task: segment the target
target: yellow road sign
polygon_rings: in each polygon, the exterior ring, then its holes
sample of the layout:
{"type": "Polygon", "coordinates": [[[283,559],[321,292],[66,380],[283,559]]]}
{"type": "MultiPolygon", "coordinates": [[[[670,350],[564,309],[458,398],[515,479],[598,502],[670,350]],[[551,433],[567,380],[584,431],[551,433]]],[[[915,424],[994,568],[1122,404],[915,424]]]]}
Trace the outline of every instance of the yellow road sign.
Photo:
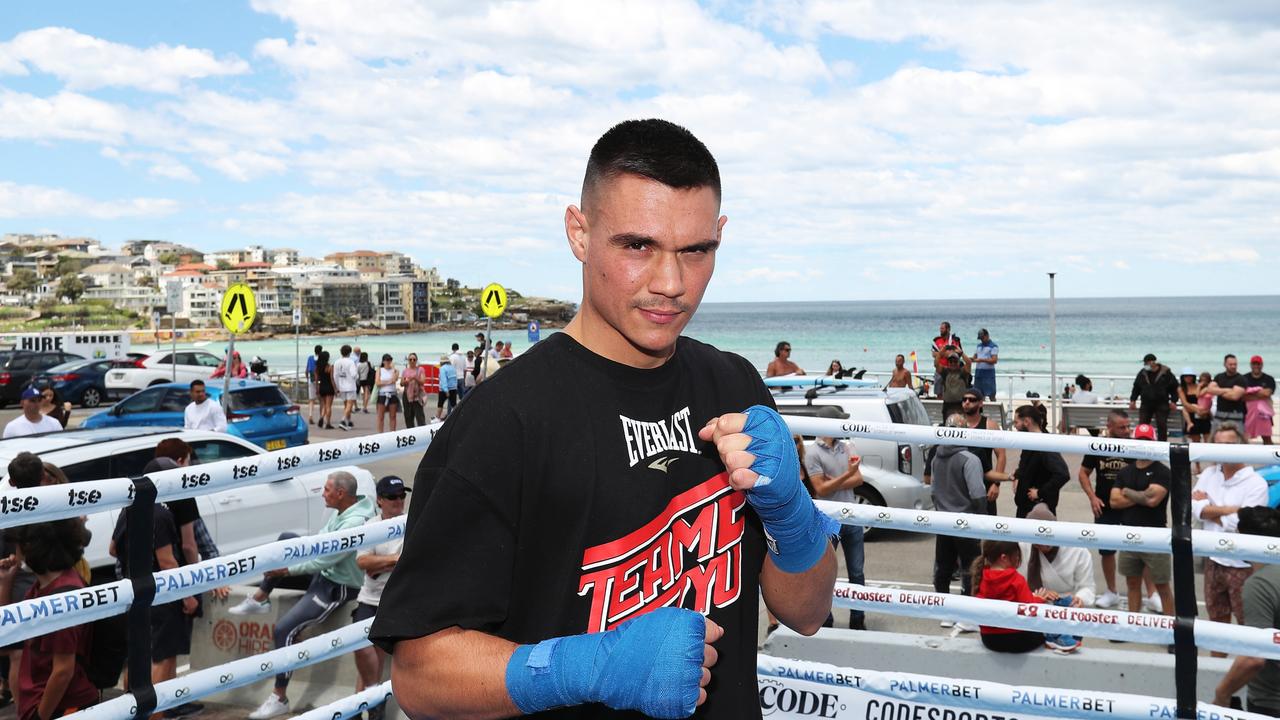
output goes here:
{"type": "Polygon", "coordinates": [[[251,326],[256,316],[256,300],[253,290],[247,285],[240,282],[229,287],[224,293],[221,303],[220,319],[223,325],[229,332],[238,334],[247,331],[251,326]]]}
{"type": "Polygon", "coordinates": [[[482,290],[481,297],[481,308],[484,314],[490,318],[496,318],[502,315],[507,306],[508,300],[507,293],[501,284],[491,283],[482,290]]]}

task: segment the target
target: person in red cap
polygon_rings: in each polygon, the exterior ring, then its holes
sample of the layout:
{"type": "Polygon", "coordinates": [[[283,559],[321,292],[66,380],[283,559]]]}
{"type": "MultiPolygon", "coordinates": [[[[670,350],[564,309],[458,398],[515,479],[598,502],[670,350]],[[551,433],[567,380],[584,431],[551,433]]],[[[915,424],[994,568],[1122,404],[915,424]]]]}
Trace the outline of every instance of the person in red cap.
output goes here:
{"type": "MultiPolygon", "coordinates": [[[[1123,525],[1134,528],[1148,527],[1163,528],[1167,526],[1168,493],[1171,486],[1171,472],[1164,463],[1139,458],[1121,470],[1111,491],[1111,508],[1120,511],[1123,525]]],[[[1171,614],[1173,607],[1173,597],[1171,587],[1171,556],[1163,553],[1121,551],[1118,560],[1118,571],[1126,580],[1129,612],[1138,612],[1143,601],[1142,583],[1144,570],[1148,571],[1160,600],[1160,612],[1171,614]]],[[[1156,441],[1156,430],[1152,425],[1143,423],[1134,428],[1133,439],[1156,441]]]]}
{"type": "Polygon", "coordinates": [[[1246,388],[1244,397],[1246,408],[1245,433],[1248,440],[1261,437],[1263,444],[1272,445],[1272,430],[1274,411],[1272,400],[1276,387],[1275,379],[1263,371],[1263,358],[1259,355],[1254,355],[1250,360],[1250,373],[1244,377],[1246,388]]]}

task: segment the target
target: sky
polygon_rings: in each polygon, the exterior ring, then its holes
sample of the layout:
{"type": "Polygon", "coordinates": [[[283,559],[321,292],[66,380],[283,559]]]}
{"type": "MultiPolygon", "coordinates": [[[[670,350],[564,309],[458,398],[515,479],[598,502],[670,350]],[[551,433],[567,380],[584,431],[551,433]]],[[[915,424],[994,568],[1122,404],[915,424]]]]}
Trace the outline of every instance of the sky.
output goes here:
{"type": "Polygon", "coordinates": [[[720,163],[727,223],[707,301],[751,301],[1041,297],[1053,270],[1059,296],[1270,294],[1280,237],[1280,8],[1268,0],[1227,3],[1125,1],[898,2],[893,0],[509,1],[142,0],[125,4],[51,0],[6,4],[0,14],[0,231],[92,236],[114,246],[134,238],[165,239],[212,251],[254,244],[297,248],[310,255],[349,249],[399,250],[473,287],[496,281],[528,294],[578,300],[581,273],[564,240],[564,207],[576,202],[587,154],[598,135],[623,119],[657,116],[682,124],[705,142],[720,163]]]}

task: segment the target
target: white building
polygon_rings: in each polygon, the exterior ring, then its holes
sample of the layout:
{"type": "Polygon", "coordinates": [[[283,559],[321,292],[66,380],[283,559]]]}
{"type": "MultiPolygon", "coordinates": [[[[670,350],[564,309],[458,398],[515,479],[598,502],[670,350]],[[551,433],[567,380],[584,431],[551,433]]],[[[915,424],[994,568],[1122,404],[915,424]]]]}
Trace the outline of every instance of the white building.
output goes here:
{"type": "Polygon", "coordinates": [[[165,298],[162,292],[152,288],[129,285],[118,285],[87,288],[83,296],[86,300],[107,301],[116,307],[128,310],[143,315],[149,314],[153,308],[165,306],[165,298]]]}
{"type": "Polygon", "coordinates": [[[133,286],[135,281],[135,276],[132,269],[123,265],[99,263],[87,266],[79,273],[94,286],[103,288],[133,286]]]}
{"type": "Polygon", "coordinates": [[[282,248],[269,251],[270,260],[271,264],[278,267],[283,266],[290,266],[298,264],[299,260],[299,251],[289,248],[282,248]]]}
{"type": "Polygon", "coordinates": [[[215,285],[198,283],[182,285],[182,293],[181,310],[177,312],[178,317],[189,319],[192,326],[199,327],[206,327],[218,324],[218,318],[223,290],[215,285]]]}

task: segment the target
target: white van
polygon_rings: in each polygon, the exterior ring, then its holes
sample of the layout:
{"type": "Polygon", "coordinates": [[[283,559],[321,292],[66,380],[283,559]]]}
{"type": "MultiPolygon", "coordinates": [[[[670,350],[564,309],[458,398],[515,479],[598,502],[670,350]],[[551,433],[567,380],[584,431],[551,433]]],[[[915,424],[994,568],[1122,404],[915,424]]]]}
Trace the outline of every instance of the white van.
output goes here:
{"type": "MultiPolygon", "coordinates": [[[[860,502],[873,505],[930,510],[933,506],[931,488],[923,483],[924,445],[858,438],[852,440],[856,453],[862,457],[863,485],[855,489],[860,502]]],[[[784,415],[817,416],[821,407],[832,407],[839,411],[843,419],[885,423],[900,423],[929,426],[928,416],[919,398],[913,391],[904,388],[868,389],[809,388],[775,393],[774,397],[779,413],[784,415]]]]}

